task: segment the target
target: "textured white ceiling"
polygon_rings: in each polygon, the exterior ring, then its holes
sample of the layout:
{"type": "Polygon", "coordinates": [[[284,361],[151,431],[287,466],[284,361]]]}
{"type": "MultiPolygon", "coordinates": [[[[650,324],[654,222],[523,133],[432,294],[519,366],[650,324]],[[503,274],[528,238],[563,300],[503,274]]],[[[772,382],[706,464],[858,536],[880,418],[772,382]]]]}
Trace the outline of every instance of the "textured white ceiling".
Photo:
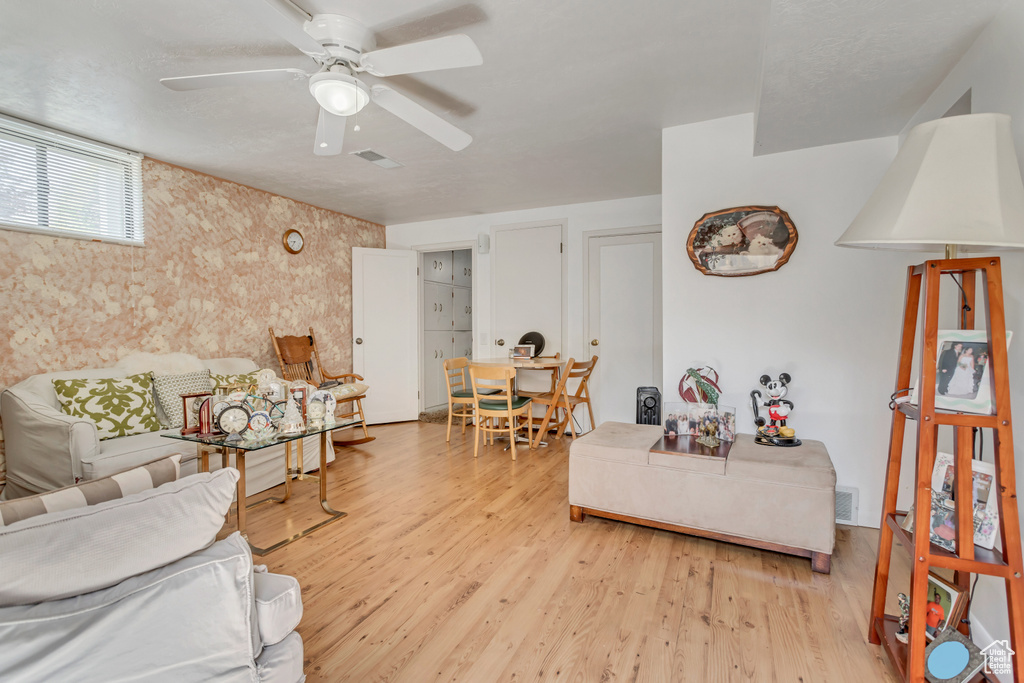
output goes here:
{"type": "Polygon", "coordinates": [[[897,134],[952,68],[1006,0],[773,0],[767,34],[756,122],[755,153],[764,154],[828,144],[897,134]]]}
{"type": "Polygon", "coordinates": [[[0,0],[0,111],[310,203],[385,224],[660,193],[660,131],[665,127],[755,110],[765,37],[768,41],[757,120],[760,149],[782,149],[896,133],[1002,2],[937,0],[832,2],[803,0],[495,0],[427,2],[420,0],[296,0],[307,11],[345,13],[377,29],[380,47],[463,31],[476,41],[484,55],[484,66],[387,79],[396,87],[475,136],[467,150],[454,153],[372,104],[351,120],[344,150],[372,148],[406,165],[389,171],[352,156],[316,157],[312,152],[317,107],[303,82],[180,93],[160,86],[160,77],[279,67],[312,68],[314,63],[246,14],[245,1],[0,0]]]}

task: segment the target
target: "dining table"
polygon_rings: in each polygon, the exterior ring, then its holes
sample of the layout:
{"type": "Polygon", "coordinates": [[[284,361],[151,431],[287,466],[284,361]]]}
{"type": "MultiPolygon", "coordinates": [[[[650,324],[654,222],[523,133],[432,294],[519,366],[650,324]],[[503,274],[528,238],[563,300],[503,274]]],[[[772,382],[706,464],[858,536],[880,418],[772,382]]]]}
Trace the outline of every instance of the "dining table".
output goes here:
{"type": "MultiPolygon", "coordinates": [[[[491,367],[512,367],[518,370],[547,370],[553,374],[552,391],[557,382],[558,374],[565,365],[567,361],[551,357],[515,358],[510,355],[502,357],[469,358],[470,365],[477,365],[491,367]]],[[[513,379],[513,393],[517,392],[518,372],[513,379]]],[[[538,445],[547,446],[547,441],[539,441],[538,445]]],[[[535,448],[532,442],[529,447],[535,448]]],[[[521,438],[517,434],[517,440],[521,438]]],[[[505,450],[512,447],[508,446],[505,450]]]]}

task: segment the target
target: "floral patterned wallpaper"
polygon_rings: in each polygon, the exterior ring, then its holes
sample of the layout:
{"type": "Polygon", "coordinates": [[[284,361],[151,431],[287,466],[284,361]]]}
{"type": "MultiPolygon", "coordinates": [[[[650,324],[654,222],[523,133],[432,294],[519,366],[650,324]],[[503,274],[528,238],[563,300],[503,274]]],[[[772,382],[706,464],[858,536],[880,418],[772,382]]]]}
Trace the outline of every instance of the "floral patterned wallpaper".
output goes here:
{"type": "MultiPolygon", "coordinates": [[[[267,327],[280,334],[303,334],[313,325],[327,368],[335,372],[351,371],[351,247],[385,247],[385,227],[147,158],[143,162],[146,245],[140,248],[0,230],[0,330],[0,390],[40,372],[112,365],[121,357],[136,352],[187,352],[203,358],[250,357],[262,367],[278,367],[267,327]],[[302,252],[294,256],[284,250],[281,237],[288,228],[299,229],[306,242],[302,252]]],[[[0,451],[0,486],[3,479],[3,457],[0,451]]]]}

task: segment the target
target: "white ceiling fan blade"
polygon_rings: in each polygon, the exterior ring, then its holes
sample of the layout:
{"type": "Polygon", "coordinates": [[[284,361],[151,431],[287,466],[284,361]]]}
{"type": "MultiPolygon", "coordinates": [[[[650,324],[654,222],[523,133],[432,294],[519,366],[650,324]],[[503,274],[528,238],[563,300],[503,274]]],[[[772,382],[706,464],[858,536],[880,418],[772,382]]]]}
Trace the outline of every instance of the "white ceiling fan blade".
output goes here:
{"type": "Polygon", "coordinates": [[[471,143],[473,139],[470,135],[439,117],[412,100],[394,90],[385,86],[375,85],[372,90],[373,99],[377,104],[452,150],[459,151],[463,149],[471,143]]]}
{"type": "Polygon", "coordinates": [[[483,63],[482,55],[473,40],[464,34],[458,34],[369,52],[362,55],[360,65],[372,74],[378,76],[389,76],[479,65],[483,63]]]}
{"type": "Polygon", "coordinates": [[[312,57],[330,58],[329,51],[304,31],[304,24],[312,17],[287,0],[236,0],[249,13],[255,16],[269,28],[304,53],[312,57]]]}
{"type": "Polygon", "coordinates": [[[321,156],[331,156],[340,154],[342,150],[347,121],[347,117],[337,116],[328,112],[320,107],[314,149],[314,154],[321,156]]]}
{"type": "Polygon", "coordinates": [[[301,80],[307,78],[308,74],[301,69],[291,68],[283,69],[258,70],[179,77],[161,78],[160,82],[167,88],[177,91],[184,91],[220,87],[253,85],[294,80],[301,80]]]}

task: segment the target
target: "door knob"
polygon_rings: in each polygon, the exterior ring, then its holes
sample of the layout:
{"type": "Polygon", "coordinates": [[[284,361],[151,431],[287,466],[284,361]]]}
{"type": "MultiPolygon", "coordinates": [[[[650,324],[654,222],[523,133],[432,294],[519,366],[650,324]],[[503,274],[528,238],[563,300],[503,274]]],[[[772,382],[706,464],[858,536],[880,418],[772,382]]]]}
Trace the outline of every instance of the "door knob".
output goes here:
{"type": "Polygon", "coordinates": [[[503,346],[505,342],[504,339],[499,339],[494,343],[499,346],[503,346]]]}
{"type": "Polygon", "coordinates": [[[363,342],[362,338],[357,338],[356,337],[355,342],[357,345],[361,345],[363,342]]]}
{"type": "Polygon", "coordinates": [[[599,343],[598,339],[592,339],[590,343],[591,343],[592,346],[598,346],[599,344],[599,343]]]}

